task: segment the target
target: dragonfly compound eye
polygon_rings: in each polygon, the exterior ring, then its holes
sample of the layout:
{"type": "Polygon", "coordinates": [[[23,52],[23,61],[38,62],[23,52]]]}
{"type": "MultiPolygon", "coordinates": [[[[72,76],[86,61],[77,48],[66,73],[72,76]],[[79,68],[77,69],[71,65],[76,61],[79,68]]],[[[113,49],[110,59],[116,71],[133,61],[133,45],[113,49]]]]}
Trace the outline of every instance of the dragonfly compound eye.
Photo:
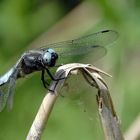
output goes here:
{"type": "Polygon", "coordinates": [[[46,66],[53,67],[55,65],[56,61],[58,58],[58,57],[57,53],[53,52],[46,51],[46,53],[45,51],[42,57],[42,61],[45,67],[46,66]]]}
{"type": "Polygon", "coordinates": [[[42,57],[43,61],[43,63],[45,66],[49,66],[49,65],[51,62],[51,54],[49,52],[45,52],[43,55],[43,59],[42,57]]]}
{"type": "Polygon", "coordinates": [[[51,67],[55,66],[56,61],[58,58],[58,57],[57,53],[53,52],[52,54],[51,52],[51,61],[49,66],[51,67]]]}

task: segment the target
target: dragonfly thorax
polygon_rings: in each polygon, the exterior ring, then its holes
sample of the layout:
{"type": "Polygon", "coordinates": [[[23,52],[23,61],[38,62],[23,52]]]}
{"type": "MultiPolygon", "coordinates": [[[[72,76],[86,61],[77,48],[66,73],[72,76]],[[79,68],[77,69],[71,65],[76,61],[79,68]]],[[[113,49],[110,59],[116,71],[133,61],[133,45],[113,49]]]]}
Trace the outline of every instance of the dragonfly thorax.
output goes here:
{"type": "Polygon", "coordinates": [[[42,56],[42,62],[45,67],[47,66],[51,67],[55,66],[56,61],[58,58],[58,54],[52,49],[48,49],[45,51],[44,52],[42,56]]]}

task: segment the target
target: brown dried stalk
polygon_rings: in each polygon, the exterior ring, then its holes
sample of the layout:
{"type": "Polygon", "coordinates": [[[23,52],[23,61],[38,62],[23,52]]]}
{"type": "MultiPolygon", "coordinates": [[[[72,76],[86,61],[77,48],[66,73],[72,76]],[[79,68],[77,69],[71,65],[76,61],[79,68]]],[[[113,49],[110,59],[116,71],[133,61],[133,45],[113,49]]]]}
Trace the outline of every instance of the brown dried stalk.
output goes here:
{"type": "Polygon", "coordinates": [[[130,126],[125,134],[125,136],[124,136],[126,140],[138,140],[140,137],[140,114],[139,114],[132,124],[130,126]]]}
{"type": "Polygon", "coordinates": [[[98,90],[97,99],[99,115],[100,115],[102,126],[104,131],[105,137],[106,140],[123,140],[123,138],[122,134],[120,130],[119,122],[117,118],[117,116],[113,107],[112,100],[109,93],[108,88],[105,82],[101,76],[100,75],[101,73],[106,75],[109,76],[111,76],[110,75],[91,65],[87,64],[86,64],[72,63],[74,64],[69,64],[59,67],[55,75],[55,78],[58,79],[65,77],[66,77],[66,78],[61,80],[57,81],[53,81],[50,87],[50,89],[54,92],[50,92],[46,94],[41,105],[33,123],[27,136],[26,140],[40,140],[41,138],[41,136],[46,125],[50,114],[54,104],[59,94],[59,89],[63,87],[65,81],[68,76],[72,75],[70,74],[75,74],[79,71],[81,72],[87,82],[92,86],[97,88],[98,90]]]}

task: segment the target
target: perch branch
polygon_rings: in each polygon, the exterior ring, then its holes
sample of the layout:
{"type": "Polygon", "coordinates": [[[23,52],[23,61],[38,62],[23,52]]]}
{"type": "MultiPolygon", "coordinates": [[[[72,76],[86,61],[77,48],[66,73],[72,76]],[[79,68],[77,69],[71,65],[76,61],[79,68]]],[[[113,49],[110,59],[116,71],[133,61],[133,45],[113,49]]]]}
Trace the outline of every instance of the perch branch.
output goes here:
{"type": "Polygon", "coordinates": [[[53,109],[54,104],[59,94],[60,90],[63,86],[68,76],[72,74],[76,74],[79,70],[83,75],[86,81],[92,86],[97,88],[98,90],[97,98],[98,108],[99,113],[106,140],[123,140],[123,137],[120,128],[118,119],[114,109],[111,97],[109,93],[108,88],[105,82],[101,76],[100,77],[100,73],[105,75],[110,76],[110,75],[91,65],[87,64],[71,63],[73,64],[70,64],[64,65],[58,68],[56,73],[55,76],[56,79],[63,79],[58,81],[53,81],[50,87],[50,91],[53,91],[48,93],[47,93],[43,100],[43,101],[36,116],[34,121],[27,136],[26,140],[40,140],[42,134],[47,122],[52,109],[53,109]],[[67,77],[64,79],[62,78],[67,77]]]}

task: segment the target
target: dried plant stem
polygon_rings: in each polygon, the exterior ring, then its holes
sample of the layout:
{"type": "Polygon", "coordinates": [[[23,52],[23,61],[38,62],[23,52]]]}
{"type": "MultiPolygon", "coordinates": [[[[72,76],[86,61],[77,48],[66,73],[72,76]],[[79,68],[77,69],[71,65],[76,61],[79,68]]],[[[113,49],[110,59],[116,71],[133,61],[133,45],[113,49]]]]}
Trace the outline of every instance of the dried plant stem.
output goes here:
{"type": "Polygon", "coordinates": [[[98,85],[99,85],[101,90],[100,90],[98,95],[97,96],[98,108],[99,114],[101,121],[102,126],[104,131],[104,135],[106,140],[124,140],[122,133],[120,129],[120,125],[118,119],[118,118],[114,109],[111,97],[110,98],[109,90],[108,92],[107,87],[100,82],[100,84],[98,80],[98,85]]]}
{"type": "Polygon", "coordinates": [[[40,140],[42,133],[48,120],[50,114],[53,108],[53,106],[57,98],[57,94],[49,93],[44,97],[44,98],[42,103],[36,116],[33,123],[27,136],[26,140],[40,140]]]}
{"type": "Polygon", "coordinates": [[[38,112],[33,123],[27,136],[26,140],[40,140],[42,134],[50,114],[54,104],[58,96],[59,90],[63,85],[66,79],[61,77],[67,77],[71,74],[77,74],[78,71],[80,71],[84,77],[87,82],[93,87],[98,89],[97,99],[99,115],[100,115],[102,126],[104,131],[105,137],[106,140],[123,140],[123,137],[120,128],[118,119],[114,109],[111,97],[109,93],[108,87],[103,79],[99,74],[101,73],[106,75],[109,76],[108,74],[93,66],[88,64],[88,65],[76,63],[72,63],[74,64],[69,64],[59,67],[55,75],[56,79],[61,79],[63,80],[53,81],[51,85],[50,90],[55,91],[51,93],[50,92],[45,96],[38,112]]]}
{"type": "MultiPolygon", "coordinates": [[[[105,140],[124,140],[123,136],[120,129],[120,125],[118,119],[118,118],[114,109],[112,100],[107,86],[105,82],[102,78],[101,76],[96,73],[92,73],[88,70],[86,68],[86,73],[88,77],[91,76],[94,81],[94,82],[93,86],[97,88],[98,89],[97,100],[98,106],[98,110],[101,121],[102,127],[104,132],[105,140]]],[[[89,84],[92,85],[92,83],[89,84]]],[[[88,82],[90,82],[89,80],[88,82]]]]}
{"type": "Polygon", "coordinates": [[[139,114],[135,121],[133,123],[130,127],[125,134],[125,139],[128,140],[138,140],[136,139],[140,138],[140,114],[139,114]]]}

